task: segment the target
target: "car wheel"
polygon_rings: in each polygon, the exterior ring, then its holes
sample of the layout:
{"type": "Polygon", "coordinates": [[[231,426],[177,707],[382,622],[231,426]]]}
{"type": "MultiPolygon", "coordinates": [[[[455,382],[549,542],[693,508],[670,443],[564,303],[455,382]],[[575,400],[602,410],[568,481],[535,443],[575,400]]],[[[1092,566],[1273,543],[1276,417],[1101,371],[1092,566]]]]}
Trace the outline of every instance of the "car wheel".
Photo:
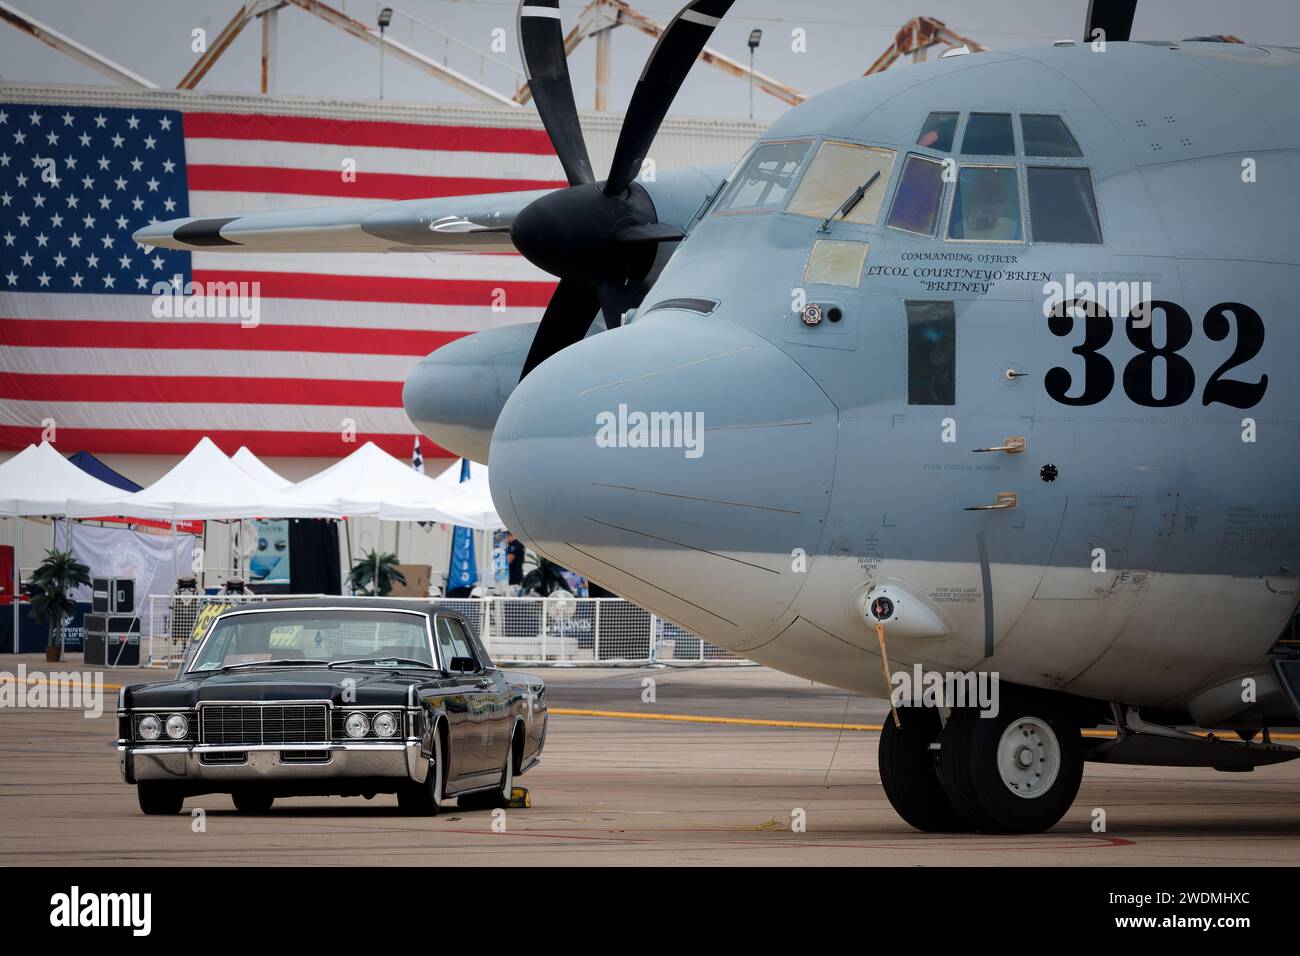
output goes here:
{"type": "Polygon", "coordinates": [[[974,829],[974,824],[955,809],[940,780],[938,764],[939,751],[931,748],[939,739],[943,723],[934,708],[904,708],[900,715],[902,727],[897,727],[891,717],[886,717],[879,742],[878,766],[884,791],[895,811],[909,825],[924,832],[968,832],[974,829]]]}
{"type": "Polygon", "coordinates": [[[999,716],[985,719],[976,708],[954,709],[940,738],[940,774],[944,788],[957,811],[972,820],[979,830],[988,833],[1035,833],[1050,829],[1065,815],[1077,795],[1081,781],[1083,760],[1081,735],[1077,721],[1047,700],[1005,700],[999,716]]]}
{"type": "Polygon", "coordinates": [[[439,812],[444,792],[444,764],[442,745],[442,734],[436,725],[432,735],[433,743],[433,754],[430,761],[426,780],[422,783],[407,781],[397,791],[398,806],[401,813],[409,815],[432,816],[439,812]]]}
{"type": "Polygon", "coordinates": [[[264,814],[270,810],[274,801],[274,796],[267,791],[259,789],[242,789],[231,793],[233,804],[240,813],[249,814],[264,814]]]}
{"type": "Polygon", "coordinates": [[[143,813],[149,815],[174,815],[182,810],[184,799],[184,793],[175,785],[162,782],[142,782],[137,785],[137,794],[139,806],[143,813]]]}
{"type": "Polygon", "coordinates": [[[466,795],[459,798],[458,803],[462,809],[470,810],[508,808],[511,803],[513,795],[513,784],[515,741],[520,730],[516,729],[507,750],[506,760],[502,776],[502,782],[499,788],[466,795]]]}

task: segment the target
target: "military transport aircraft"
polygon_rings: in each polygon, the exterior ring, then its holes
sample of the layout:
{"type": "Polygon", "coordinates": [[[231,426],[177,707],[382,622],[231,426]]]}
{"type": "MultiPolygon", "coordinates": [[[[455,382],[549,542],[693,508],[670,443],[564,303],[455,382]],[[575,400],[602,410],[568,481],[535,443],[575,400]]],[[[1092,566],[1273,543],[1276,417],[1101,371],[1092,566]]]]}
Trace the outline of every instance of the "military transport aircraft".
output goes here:
{"type": "Polygon", "coordinates": [[[405,407],[424,433],[456,453],[491,463],[492,492],[502,518],[538,551],[718,645],[794,675],[907,704],[883,727],[879,765],[886,794],[903,819],[921,830],[1041,831],[1057,823],[1076,797],[1084,760],[1247,770],[1300,756],[1269,738],[1270,727],[1297,725],[1300,429],[1296,289],[1300,288],[1300,49],[1194,40],[1127,42],[1136,0],[1092,0],[1081,39],[1026,50],[964,53],[856,80],[812,98],[774,122],[734,170],[696,167],[637,178],[675,92],[731,0],[691,0],[661,36],[634,91],[608,176],[597,181],[586,151],[567,72],[557,0],[525,0],[518,12],[520,40],[535,102],[569,180],[568,189],[161,223],[137,234],[140,243],[212,250],[516,250],[561,279],[540,323],[477,333],[432,353],[406,382],[405,407]]]}

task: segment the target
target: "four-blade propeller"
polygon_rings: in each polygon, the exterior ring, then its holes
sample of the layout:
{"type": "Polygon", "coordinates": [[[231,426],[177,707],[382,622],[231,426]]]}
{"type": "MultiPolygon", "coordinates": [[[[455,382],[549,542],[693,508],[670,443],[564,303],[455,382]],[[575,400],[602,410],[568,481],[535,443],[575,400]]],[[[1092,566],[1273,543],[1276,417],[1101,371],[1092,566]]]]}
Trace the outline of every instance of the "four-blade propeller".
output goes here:
{"type": "Polygon", "coordinates": [[[579,121],[567,64],[557,0],[522,0],[518,9],[519,38],[530,91],[570,185],[540,198],[521,210],[511,226],[511,240],[522,256],[561,280],[546,309],[522,370],[521,379],[548,357],[582,339],[601,310],[609,327],[619,325],[623,312],[639,305],[648,289],[644,281],[654,262],[658,243],[683,238],[678,228],[658,222],[651,197],[634,181],[662,123],[689,70],[734,0],[692,0],[677,14],[660,37],[636,85],[617,143],[607,180],[596,182],[579,121]]]}

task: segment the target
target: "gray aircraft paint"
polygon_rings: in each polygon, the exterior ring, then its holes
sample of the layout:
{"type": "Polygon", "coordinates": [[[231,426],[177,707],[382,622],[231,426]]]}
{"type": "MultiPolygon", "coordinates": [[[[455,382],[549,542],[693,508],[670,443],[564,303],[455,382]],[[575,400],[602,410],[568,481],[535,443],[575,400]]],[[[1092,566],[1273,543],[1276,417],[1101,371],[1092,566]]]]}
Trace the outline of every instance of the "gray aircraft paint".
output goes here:
{"type": "MultiPolygon", "coordinates": [[[[491,448],[493,494],[504,520],[544,553],[715,642],[773,666],[832,684],[883,694],[874,632],[859,611],[860,596],[873,586],[894,583],[938,613],[944,634],[889,637],[891,662],[939,669],[990,668],[1007,680],[1139,704],[1180,707],[1239,675],[1256,673],[1295,607],[1300,525],[1297,509],[1296,321],[1300,58],[1294,50],[1188,43],[1112,43],[1103,54],[1081,45],[951,58],[855,81],[788,112],[762,139],[836,139],[900,150],[883,194],[891,197],[906,152],[941,155],[912,146],[928,112],[939,110],[1059,114],[1078,138],[1094,181],[1104,245],[945,243],[878,226],[834,222],[829,237],[870,242],[867,267],[900,264],[904,253],[953,251],[1016,256],[1011,269],[1084,279],[1141,278],[1191,316],[1193,338],[1181,352],[1195,370],[1195,392],[1185,404],[1160,409],[1136,405],[1119,384],[1134,347],[1119,321],[1104,349],[1117,379],[1107,398],[1086,408],[1059,404],[1044,392],[1044,375],[1055,365],[1070,369],[1079,392],[1081,321],[1067,337],[1053,335],[1043,314],[1042,281],[998,281],[988,293],[927,292],[916,277],[866,276],[857,288],[808,286],[807,301],[840,304],[844,321],[807,328],[789,306],[821,222],[778,212],[707,216],[681,245],[629,326],[588,338],[537,367],[506,402],[491,448]],[[953,300],[957,324],[956,403],[948,407],[907,405],[906,299],[953,300]],[[1200,402],[1205,381],[1231,354],[1236,330],[1215,343],[1201,329],[1208,308],[1229,301],[1249,304],[1266,323],[1264,350],[1228,377],[1251,382],[1270,376],[1264,399],[1248,410],[1200,402]],[[666,448],[596,448],[594,416],[622,402],[633,408],[705,412],[706,452],[698,461],[666,448]],[[661,300],[694,296],[720,302],[709,316],[652,308],[661,300]],[[1025,435],[1028,450],[1018,455],[972,453],[1012,435],[1025,435]],[[968,512],[1005,490],[1019,495],[1015,510],[968,512]],[[991,596],[980,578],[979,533],[988,545],[991,596]],[[1093,547],[1107,548],[1107,573],[1091,571],[1093,547]],[[940,442],[942,418],[956,419],[958,441],[940,442]],[[1259,425],[1256,444],[1240,441],[1246,416],[1259,425]],[[1256,160],[1257,182],[1242,183],[1241,160],[1256,160]],[[984,625],[992,611],[994,654],[986,659],[984,625]],[[806,574],[791,570],[795,548],[810,556],[806,574]],[[1059,469],[1055,482],[1039,479],[1046,463],[1059,469]]],[[[1025,165],[1024,157],[983,160],[1025,165]]]]}

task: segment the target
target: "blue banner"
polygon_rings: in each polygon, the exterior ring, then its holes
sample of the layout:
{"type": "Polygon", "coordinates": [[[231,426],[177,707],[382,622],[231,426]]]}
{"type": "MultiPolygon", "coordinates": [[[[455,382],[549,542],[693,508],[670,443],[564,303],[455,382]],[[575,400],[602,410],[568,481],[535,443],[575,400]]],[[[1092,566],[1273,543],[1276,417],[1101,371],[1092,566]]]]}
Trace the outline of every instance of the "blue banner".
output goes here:
{"type": "MultiPolygon", "coordinates": [[[[468,528],[456,526],[453,531],[450,561],[447,586],[449,591],[456,588],[470,588],[478,583],[478,573],[476,564],[473,531],[468,528]]],[[[468,459],[463,459],[460,479],[462,483],[470,479],[470,463],[468,459]]]]}

